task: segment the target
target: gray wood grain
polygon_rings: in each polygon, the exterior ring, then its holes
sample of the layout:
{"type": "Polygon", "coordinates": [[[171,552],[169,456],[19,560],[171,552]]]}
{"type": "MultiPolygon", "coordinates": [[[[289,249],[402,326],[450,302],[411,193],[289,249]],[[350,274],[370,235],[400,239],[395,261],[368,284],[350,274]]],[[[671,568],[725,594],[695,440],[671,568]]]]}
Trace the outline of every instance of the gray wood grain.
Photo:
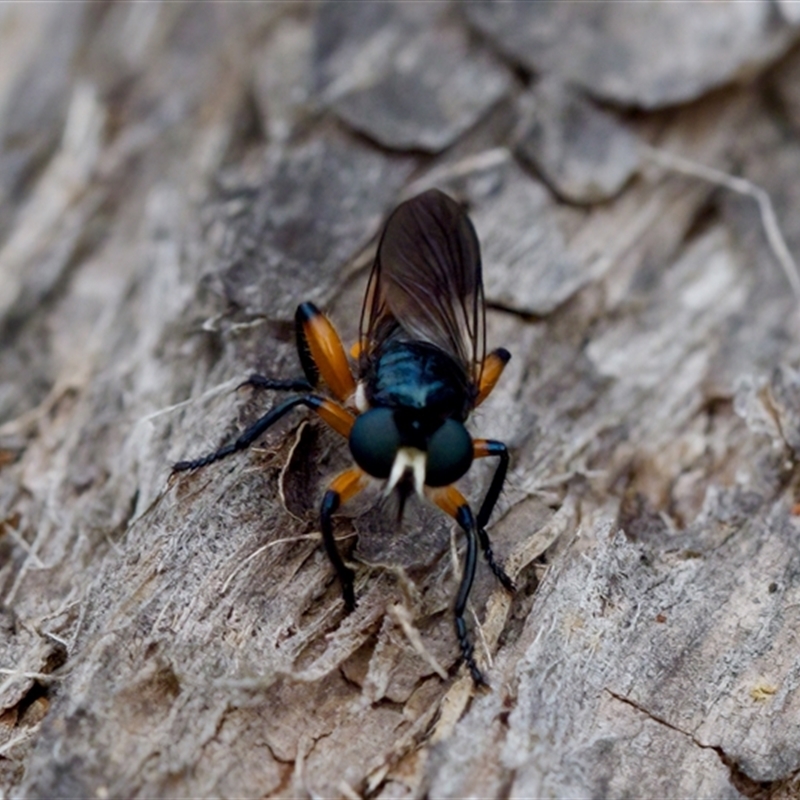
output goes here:
{"type": "MultiPolygon", "coordinates": [[[[621,25],[613,4],[594,6],[606,25],[578,26],[584,51],[557,33],[581,5],[552,4],[533,15],[519,4],[148,4],[0,6],[0,756],[0,797],[321,797],[792,798],[800,791],[799,533],[800,365],[798,302],[770,247],[755,200],[654,162],[650,147],[752,180],[770,195],[791,254],[800,252],[800,52],[790,48],[796,22],[776,4],[725,4],[739,22],[723,50],[696,45],[727,25],[711,7],[682,7],[672,26],[692,25],[692,36],[670,39],[666,24],[621,25]],[[491,689],[477,694],[459,664],[451,617],[459,539],[437,511],[413,505],[400,531],[369,497],[342,509],[335,530],[356,570],[357,610],[348,616],[319,540],[318,505],[327,483],[350,462],[345,443],[302,413],[271,429],[254,449],[170,480],[170,464],[225,444],[277,398],[237,387],[250,373],[298,375],[291,322],[296,304],[309,298],[324,305],[348,344],[353,341],[375,235],[390,207],[431,185],[469,204],[483,247],[489,346],[506,346],[514,355],[497,388],[472,419],[475,435],[503,439],[512,451],[512,471],[490,528],[495,552],[520,586],[510,598],[481,563],[468,618],[491,689]],[[624,43],[627,60],[577,81],[593,95],[662,111],[599,110],[559,81],[624,43]],[[520,43],[540,42],[546,81],[516,69],[520,43]],[[644,52],[655,55],[650,73],[632,67],[644,52]]],[[[481,463],[461,487],[477,503],[490,475],[481,463]]]]}
{"type": "Polygon", "coordinates": [[[785,51],[795,37],[792,28],[798,22],[796,14],[780,10],[767,0],[745,3],[696,4],[688,15],[680,5],[647,0],[631,6],[615,3],[530,3],[520,0],[504,3],[482,0],[464,5],[467,19],[511,57],[528,69],[559,77],[562,81],[575,83],[597,97],[615,103],[652,109],[692,100],[721,84],[750,77],[785,51]]]}

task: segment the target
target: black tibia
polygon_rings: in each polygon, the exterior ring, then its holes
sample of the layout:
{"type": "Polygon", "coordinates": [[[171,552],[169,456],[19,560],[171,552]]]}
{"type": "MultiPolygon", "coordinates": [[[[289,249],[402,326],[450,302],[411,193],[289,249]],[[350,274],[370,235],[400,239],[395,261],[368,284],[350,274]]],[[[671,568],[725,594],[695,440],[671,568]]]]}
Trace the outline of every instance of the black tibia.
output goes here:
{"type": "Polygon", "coordinates": [[[466,533],[467,545],[465,556],[463,573],[454,609],[456,633],[463,658],[476,685],[485,685],[486,682],[473,657],[474,648],[470,641],[464,616],[469,595],[474,580],[477,558],[477,524],[473,513],[468,504],[464,504],[458,510],[456,518],[458,523],[466,533]]]}
{"type": "Polygon", "coordinates": [[[315,387],[319,384],[320,372],[311,354],[304,328],[304,324],[315,317],[321,315],[320,311],[313,303],[305,302],[298,306],[295,316],[295,328],[297,349],[303,371],[311,388],[315,387]]]}
{"type": "Polygon", "coordinates": [[[270,427],[297,406],[304,405],[313,410],[320,408],[325,402],[323,398],[313,395],[300,395],[289,399],[272,409],[248,428],[233,442],[203,457],[193,460],[176,462],[173,466],[173,472],[192,470],[203,467],[237,452],[248,448],[270,427]]]}
{"type": "Polygon", "coordinates": [[[486,451],[486,456],[496,456],[500,459],[486,495],[483,501],[477,517],[477,524],[479,540],[486,560],[495,575],[502,585],[510,592],[514,592],[516,587],[513,581],[500,565],[496,563],[485,527],[498,500],[504,484],[509,464],[509,456],[505,443],[493,440],[487,440],[484,444],[486,451]]]}
{"type": "Polygon", "coordinates": [[[262,390],[291,391],[297,391],[306,392],[311,391],[313,387],[306,378],[284,379],[274,379],[258,374],[252,374],[247,380],[240,384],[237,388],[248,386],[255,389],[262,390]]]}
{"type": "Polygon", "coordinates": [[[355,607],[354,580],[354,572],[345,565],[338,551],[333,533],[332,520],[332,515],[338,508],[340,504],[340,494],[336,491],[330,488],[324,496],[321,509],[321,527],[323,540],[326,552],[335,569],[341,585],[345,606],[348,612],[353,611],[355,607]]]}

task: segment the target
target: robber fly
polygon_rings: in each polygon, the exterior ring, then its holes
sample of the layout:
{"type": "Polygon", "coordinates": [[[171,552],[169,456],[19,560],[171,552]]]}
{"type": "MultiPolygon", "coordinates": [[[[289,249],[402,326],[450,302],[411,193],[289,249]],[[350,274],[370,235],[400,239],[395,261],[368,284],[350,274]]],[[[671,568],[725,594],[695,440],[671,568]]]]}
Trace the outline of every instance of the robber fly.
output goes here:
{"type": "Polygon", "coordinates": [[[356,465],[334,478],[320,506],[323,543],[338,576],[347,610],[355,608],[354,573],[343,561],[333,536],[332,514],[373,480],[385,481],[386,493],[398,492],[401,505],[412,492],[426,498],[456,520],[466,535],[467,545],[463,572],[454,607],[455,628],[462,655],[476,684],[484,682],[475,660],[464,616],[475,573],[479,544],[492,571],[507,590],[514,591],[513,581],[495,561],[485,528],[503,487],[509,463],[507,447],[499,441],[471,438],[464,425],[471,411],[491,393],[511,355],[502,347],[485,355],[485,313],[479,244],[475,229],[462,207],[439,190],[430,190],[399,205],[389,217],[381,237],[362,308],[358,343],[352,352],[358,363],[355,378],[339,336],[327,318],[310,301],[299,305],[295,316],[297,345],[304,378],[284,381],[253,374],[245,383],[253,388],[299,392],[265,414],[231,443],[204,457],[174,464],[173,471],[195,470],[251,446],[266,430],[294,408],[302,405],[316,412],[333,429],[346,438],[356,465]],[[467,472],[475,458],[496,457],[497,467],[477,515],[453,484],[467,472]],[[333,398],[314,392],[323,383],[333,398]]]}

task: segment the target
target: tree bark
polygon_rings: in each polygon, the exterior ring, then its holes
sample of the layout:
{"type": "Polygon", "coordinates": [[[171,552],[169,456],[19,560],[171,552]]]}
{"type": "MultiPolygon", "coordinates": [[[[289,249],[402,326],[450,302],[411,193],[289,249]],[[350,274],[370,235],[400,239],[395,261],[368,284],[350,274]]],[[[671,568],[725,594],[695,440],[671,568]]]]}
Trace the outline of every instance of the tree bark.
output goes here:
{"type": "MultiPolygon", "coordinates": [[[[742,4],[621,4],[523,3],[14,4],[0,11],[0,797],[631,797],[792,798],[800,791],[798,463],[800,452],[800,329],[793,253],[800,251],[800,56],[794,7],[765,1],[742,4]],[[477,691],[460,663],[452,619],[461,541],[447,517],[414,504],[400,527],[371,499],[344,507],[335,522],[340,545],[356,572],[357,610],[348,616],[319,535],[318,506],[329,480],[350,463],[346,444],[302,412],[271,429],[255,447],[190,474],[170,477],[171,464],[226,444],[277,400],[274,393],[236,389],[249,374],[299,375],[291,318],[304,299],[323,305],[347,344],[355,340],[363,292],[381,221],[399,201],[434,185],[466,203],[482,243],[489,346],[513,353],[500,384],[471,420],[473,433],[508,443],[513,468],[489,529],[496,556],[519,585],[512,598],[480,563],[468,621],[490,689],[477,691]]],[[[460,487],[476,505],[491,475],[477,464],[460,487]]]]}

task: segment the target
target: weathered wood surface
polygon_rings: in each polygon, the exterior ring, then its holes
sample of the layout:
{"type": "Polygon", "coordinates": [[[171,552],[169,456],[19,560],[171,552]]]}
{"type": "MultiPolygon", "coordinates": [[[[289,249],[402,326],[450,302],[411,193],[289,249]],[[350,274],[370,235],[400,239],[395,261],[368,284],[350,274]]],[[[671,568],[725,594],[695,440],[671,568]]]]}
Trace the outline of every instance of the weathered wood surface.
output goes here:
{"type": "MultiPolygon", "coordinates": [[[[349,4],[16,4],[0,6],[0,331],[0,797],[232,796],[790,798],[800,793],[800,519],[796,507],[800,445],[800,351],[797,299],[768,242],[755,200],[657,165],[646,145],[749,179],[769,192],[791,253],[800,253],[800,61],[794,5],[766,2],[703,4],[349,4]],[[455,585],[448,521],[416,508],[399,535],[376,510],[351,509],[336,524],[357,568],[358,610],[347,617],[317,534],[316,509],[326,482],[347,462],[346,447],[315,422],[294,418],[266,436],[262,447],[169,483],[170,462],[203,453],[229,439],[273,399],[234,390],[248,373],[296,374],[290,319],[298,301],[323,303],[348,341],[353,337],[373,239],[385,214],[401,198],[434,184],[468,202],[483,245],[491,346],[507,346],[514,356],[500,385],[473,422],[476,432],[509,442],[514,470],[489,533],[520,589],[511,600],[481,566],[470,617],[492,690],[476,695],[457,663],[450,611],[455,585]]],[[[464,488],[476,498],[487,474],[477,468],[464,488]]]]}

